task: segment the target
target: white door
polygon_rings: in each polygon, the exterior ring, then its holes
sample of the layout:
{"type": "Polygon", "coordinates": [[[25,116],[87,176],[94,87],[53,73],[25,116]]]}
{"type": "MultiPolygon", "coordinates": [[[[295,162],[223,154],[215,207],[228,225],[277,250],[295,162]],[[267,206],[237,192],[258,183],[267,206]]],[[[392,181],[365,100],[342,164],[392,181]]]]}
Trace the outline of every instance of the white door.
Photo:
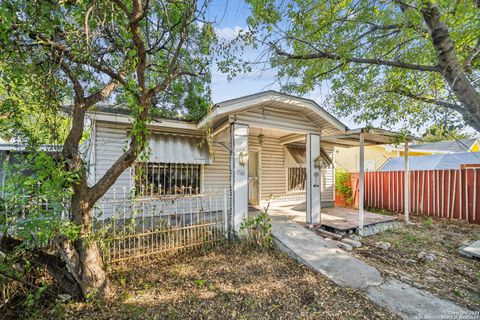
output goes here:
{"type": "Polygon", "coordinates": [[[259,151],[249,151],[249,167],[248,172],[249,176],[249,205],[258,205],[259,203],[260,184],[259,165],[259,151]]]}

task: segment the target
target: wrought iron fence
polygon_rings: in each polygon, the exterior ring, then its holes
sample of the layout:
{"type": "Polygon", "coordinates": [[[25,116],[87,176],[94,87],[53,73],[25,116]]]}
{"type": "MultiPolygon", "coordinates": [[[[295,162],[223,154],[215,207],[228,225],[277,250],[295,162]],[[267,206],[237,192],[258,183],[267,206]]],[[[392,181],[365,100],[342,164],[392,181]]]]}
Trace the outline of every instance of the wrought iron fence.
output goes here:
{"type": "Polygon", "coordinates": [[[219,242],[225,239],[227,228],[227,195],[225,190],[216,190],[202,194],[159,196],[129,198],[125,192],[122,197],[106,198],[99,201],[94,211],[95,220],[94,227],[99,235],[101,249],[106,262],[113,263],[133,259],[173,252],[219,242]]]}

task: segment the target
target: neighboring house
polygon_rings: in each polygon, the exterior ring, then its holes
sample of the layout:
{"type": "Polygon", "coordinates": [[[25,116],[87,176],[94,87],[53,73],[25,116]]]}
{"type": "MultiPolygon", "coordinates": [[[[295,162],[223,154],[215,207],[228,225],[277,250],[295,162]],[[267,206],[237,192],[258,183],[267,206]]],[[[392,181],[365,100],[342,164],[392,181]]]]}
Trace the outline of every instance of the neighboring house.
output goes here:
{"type": "Polygon", "coordinates": [[[480,152],[480,147],[479,140],[475,138],[470,139],[465,139],[446,141],[442,141],[431,143],[426,143],[418,144],[410,146],[409,155],[426,155],[445,154],[465,152],[480,152]]]}
{"type": "MultiPolygon", "coordinates": [[[[480,152],[480,143],[478,139],[473,138],[471,139],[466,139],[428,143],[413,144],[409,146],[409,156],[421,156],[446,154],[466,152],[480,152]]],[[[379,171],[391,159],[397,157],[403,157],[404,153],[404,145],[398,147],[391,145],[374,145],[365,148],[365,171],[379,171]]],[[[336,162],[337,166],[351,172],[358,172],[359,154],[359,147],[341,148],[335,148],[336,162]]]]}
{"type": "MultiPolygon", "coordinates": [[[[480,165],[480,153],[474,152],[460,152],[462,153],[457,153],[423,156],[418,156],[409,158],[409,169],[413,171],[416,170],[435,170],[458,169],[465,165],[480,165]]],[[[404,171],[404,157],[396,157],[389,160],[379,171],[404,171]]]]}
{"type": "MultiPolygon", "coordinates": [[[[211,112],[198,122],[183,121],[175,119],[156,119],[149,124],[150,134],[148,138],[149,152],[121,175],[104,197],[113,199],[117,193],[134,191],[139,196],[173,196],[188,199],[189,195],[208,193],[210,189],[224,190],[227,196],[228,218],[231,228],[237,232],[243,219],[248,213],[250,205],[264,204],[269,201],[306,201],[306,222],[319,223],[320,206],[334,206],[334,146],[347,145],[362,136],[366,144],[385,144],[396,133],[375,129],[361,129],[351,130],[313,101],[272,91],[267,91],[215,104],[211,112]]],[[[99,180],[127,147],[128,137],[132,119],[124,109],[100,108],[88,114],[92,124],[88,156],[90,185],[99,180]]],[[[187,201],[181,210],[189,210],[187,201]]]]}

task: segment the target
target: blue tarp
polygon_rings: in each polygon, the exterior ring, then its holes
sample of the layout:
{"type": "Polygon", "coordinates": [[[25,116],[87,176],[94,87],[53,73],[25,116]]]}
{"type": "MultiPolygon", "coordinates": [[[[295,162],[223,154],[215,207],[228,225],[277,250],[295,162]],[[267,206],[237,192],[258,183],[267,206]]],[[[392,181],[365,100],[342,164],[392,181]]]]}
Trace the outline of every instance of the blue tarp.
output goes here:
{"type": "MultiPolygon", "coordinates": [[[[480,164],[480,152],[467,152],[463,153],[458,153],[427,156],[409,156],[409,164],[410,170],[429,170],[452,169],[459,169],[462,164],[480,164]]],[[[396,157],[391,159],[378,171],[404,171],[404,157],[396,157]]]]}

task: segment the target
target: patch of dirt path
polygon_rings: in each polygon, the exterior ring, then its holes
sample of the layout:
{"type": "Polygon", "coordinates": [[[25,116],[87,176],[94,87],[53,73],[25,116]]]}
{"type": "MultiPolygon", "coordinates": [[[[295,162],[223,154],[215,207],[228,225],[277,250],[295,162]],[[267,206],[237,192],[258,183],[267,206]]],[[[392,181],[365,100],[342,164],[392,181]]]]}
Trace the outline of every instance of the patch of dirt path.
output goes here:
{"type": "Polygon", "coordinates": [[[354,250],[354,254],[379,270],[383,276],[397,278],[418,288],[426,290],[440,297],[451,300],[472,310],[480,310],[480,260],[463,256],[458,252],[458,248],[464,244],[480,239],[480,226],[456,221],[423,217],[412,217],[413,225],[404,226],[362,239],[363,246],[354,250]],[[390,248],[385,250],[374,245],[378,242],[387,242],[391,244],[390,248]],[[419,258],[419,252],[434,255],[434,259],[430,261],[424,258],[419,258]]]}

